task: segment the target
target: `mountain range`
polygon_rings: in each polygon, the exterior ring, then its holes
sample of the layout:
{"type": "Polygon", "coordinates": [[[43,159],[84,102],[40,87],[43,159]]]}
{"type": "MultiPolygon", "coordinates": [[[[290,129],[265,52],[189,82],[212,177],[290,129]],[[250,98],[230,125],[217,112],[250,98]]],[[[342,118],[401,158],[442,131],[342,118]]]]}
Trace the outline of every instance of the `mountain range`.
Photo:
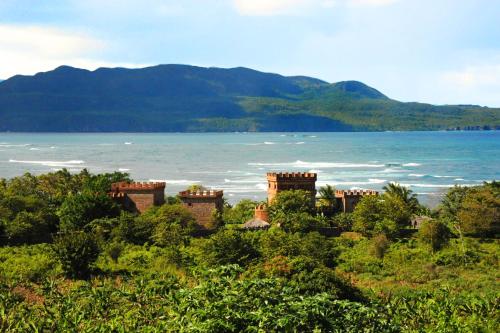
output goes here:
{"type": "Polygon", "coordinates": [[[374,131],[397,130],[440,130],[454,128],[488,129],[500,127],[500,109],[468,105],[450,105],[438,106],[421,103],[404,103],[389,98],[377,90],[357,81],[347,81],[331,83],[305,76],[284,76],[241,67],[228,69],[199,67],[184,65],[159,65],[140,69],[114,68],[102,68],[92,71],[65,66],[31,76],[17,75],[0,82],[0,131],[27,132],[174,132],[239,131],[374,131]]]}

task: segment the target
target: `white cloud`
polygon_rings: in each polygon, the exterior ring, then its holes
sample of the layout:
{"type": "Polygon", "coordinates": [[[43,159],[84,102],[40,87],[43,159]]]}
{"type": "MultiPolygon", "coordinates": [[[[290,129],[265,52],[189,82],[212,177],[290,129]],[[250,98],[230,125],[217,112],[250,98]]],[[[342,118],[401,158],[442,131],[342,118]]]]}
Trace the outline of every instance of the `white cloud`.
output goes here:
{"type": "Polygon", "coordinates": [[[469,66],[459,70],[447,72],[441,78],[446,82],[459,88],[465,89],[494,86],[500,87],[500,64],[487,64],[489,65],[469,66]]]}
{"type": "Polygon", "coordinates": [[[301,9],[307,8],[311,3],[316,1],[310,0],[234,0],[234,4],[239,13],[243,15],[256,16],[264,16],[283,15],[294,14],[299,13],[301,9]]]}
{"type": "Polygon", "coordinates": [[[464,103],[462,104],[477,103],[489,106],[500,107],[500,98],[498,94],[500,90],[500,62],[495,63],[465,66],[461,69],[446,72],[440,75],[438,82],[444,92],[445,95],[455,96],[455,103],[464,103]]]}
{"type": "Polygon", "coordinates": [[[0,68],[0,78],[5,79],[16,74],[33,74],[42,71],[50,70],[63,64],[83,68],[92,69],[105,66],[124,66],[137,67],[133,64],[119,64],[96,60],[94,56],[105,48],[104,42],[86,35],[48,27],[34,26],[0,25],[0,63],[3,64],[0,68]]]}
{"type": "Polygon", "coordinates": [[[328,9],[339,6],[358,7],[373,7],[386,6],[394,3],[400,0],[233,0],[234,6],[241,15],[254,16],[296,15],[301,15],[314,10],[328,9]]]}
{"type": "Polygon", "coordinates": [[[376,7],[390,5],[400,0],[347,0],[347,4],[351,6],[369,6],[376,7]]]}

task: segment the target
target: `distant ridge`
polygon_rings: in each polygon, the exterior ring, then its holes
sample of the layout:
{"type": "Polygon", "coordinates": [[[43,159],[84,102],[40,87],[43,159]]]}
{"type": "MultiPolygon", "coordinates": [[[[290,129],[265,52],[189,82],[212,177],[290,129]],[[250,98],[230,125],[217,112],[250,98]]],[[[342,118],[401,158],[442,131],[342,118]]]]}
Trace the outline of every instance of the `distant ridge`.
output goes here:
{"type": "Polygon", "coordinates": [[[357,81],[345,81],[332,84],[318,79],[305,76],[284,76],[241,67],[227,69],[219,68],[208,68],[185,65],[160,65],[138,69],[116,68],[102,68],[92,71],[65,66],[31,76],[16,75],[0,83],[0,131],[79,132],[163,132],[244,131],[372,131],[395,130],[439,130],[453,128],[486,129],[498,128],[500,124],[500,109],[481,107],[472,105],[440,106],[418,103],[402,103],[389,98],[377,90],[357,81]]]}

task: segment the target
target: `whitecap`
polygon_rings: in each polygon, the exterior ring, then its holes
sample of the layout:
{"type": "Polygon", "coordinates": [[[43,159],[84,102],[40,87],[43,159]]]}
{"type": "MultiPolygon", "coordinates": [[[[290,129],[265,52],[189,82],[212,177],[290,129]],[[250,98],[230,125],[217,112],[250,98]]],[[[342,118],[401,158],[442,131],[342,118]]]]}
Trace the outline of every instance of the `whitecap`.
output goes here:
{"type": "Polygon", "coordinates": [[[432,177],[437,178],[454,178],[458,176],[446,176],[436,175],[432,175],[432,177]]]}
{"type": "Polygon", "coordinates": [[[0,147],[8,148],[13,147],[25,147],[33,145],[31,144],[13,144],[3,143],[5,144],[0,144],[0,147]]]}
{"type": "Polygon", "coordinates": [[[256,184],[255,187],[260,190],[265,191],[267,190],[268,186],[267,184],[263,183],[258,183],[260,184],[256,184]]]}
{"type": "Polygon", "coordinates": [[[35,151],[40,151],[40,148],[31,148],[28,150],[35,151]]]}
{"type": "Polygon", "coordinates": [[[415,174],[411,173],[407,175],[410,177],[420,177],[418,178],[423,177],[426,175],[424,174],[415,174]]]}
{"type": "Polygon", "coordinates": [[[334,180],[328,181],[318,181],[317,184],[319,186],[331,185],[334,186],[356,186],[369,185],[382,184],[388,181],[384,179],[382,179],[371,178],[366,181],[338,181],[334,180]]]}
{"type": "Polygon", "coordinates": [[[134,143],[130,142],[126,142],[123,144],[127,145],[131,145],[134,143]]]}
{"type": "Polygon", "coordinates": [[[47,166],[50,167],[56,167],[69,168],[74,167],[72,168],[78,167],[78,165],[84,164],[84,161],[80,160],[58,161],[50,161],[20,160],[10,159],[9,162],[12,163],[30,164],[47,166]]]}
{"type": "Polygon", "coordinates": [[[402,166],[409,167],[414,167],[421,166],[421,164],[417,163],[413,163],[414,162],[410,163],[406,163],[402,164],[402,166]]]}
{"type": "Polygon", "coordinates": [[[273,145],[277,143],[273,142],[265,141],[264,144],[267,145],[273,145]]]}
{"type": "MultiPolygon", "coordinates": [[[[436,184],[418,183],[399,183],[399,185],[406,187],[426,188],[451,188],[455,186],[455,184],[436,184]]],[[[462,184],[459,186],[474,186],[476,185],[468,184],[462,184]]]]}
{"type": "Polygon", "coordinates": [[[298,142],[295,144],[300,145],[305,144],[305,142],[298,142]]]}
{"type": "Polygon", "coordinates": [[[118,171],[121,172],[127,172],[131,170],[127,168],[126,168],[119,168],[118,171]]]}
{"type": "Polygon", "coordinates": [[[244,184],[260,183],[263,180],[261,179],[256,180],[250,179],[233,180],[225,178],[224,181],[226,183],[244,184]]]}
{"type": "Polygon", "coordinates": [[[248,163],[248,165],[253,166],[283,167],[308,168],[306,169],[315,168],[379,168],[385,166],[382,164],[355,163],[331,162],[307,162],[298,160],[294,162],[278,163],[248,163]]]}
{"type": "Polygon", "coordinates": [[[180,180],[176,180],[160,179],[149,179],[150,182],[164,182],[168,184],[183,185],[190,185],[199,183],[202,181],[194,180],[183,180],[185,179],[180,180]]]}
{"type": "Polygon", "coordinates": [[[456,178],[453,180],[458,181],[465,181],[465,179],[461,178],[456,178]]]}

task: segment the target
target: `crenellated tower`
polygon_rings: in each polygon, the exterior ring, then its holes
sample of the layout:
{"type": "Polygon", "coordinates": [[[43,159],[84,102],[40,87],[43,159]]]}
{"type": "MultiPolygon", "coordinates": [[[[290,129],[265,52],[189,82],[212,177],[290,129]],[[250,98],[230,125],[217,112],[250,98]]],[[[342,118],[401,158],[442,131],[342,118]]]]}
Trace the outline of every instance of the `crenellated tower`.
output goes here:
{"type": "Polygon", "coordinates": [[[362,197],[367,196],[375,196],[379,194],[377,191],[373,190],[336,190],[335,194],[338,204],[342,209],[343,212],[348,213],[353,212],[355,207],[362,197]]]}
{"type": "Polygon", "coordinates": [[[203,229],[213,229],[216,225],[216,221],[214,221],[214,214],[222,214],[224,202],[223,197],[223,190],[204,190],[192,191],[188,190],[186,191],[179,192],[179,197],[182,203],[192,214],[196,220],[198,225],[203,229]]]}
{"type": "Polygon", "coordinates": [[[143,212],[152,206],[159,206],[165,203],[165,199],[164,195],[166,183],[162,182],[119,182],[111,184],[111,192],[109,193],[110,197],[124,205],[127,210],[143,213],[143,212]]]}
{"type": "Polygon", "coordinates": [[[315,173],[286,172],[281,172],[279,173],[267,173],[268,187],[268,203],[270,204],[278,193],[283,191],[292,190],[304,190],[310,192],[312,201],[315,202],[316,193],[316,189],[315,185],[317,178],[317,174],[315,173]]]}

